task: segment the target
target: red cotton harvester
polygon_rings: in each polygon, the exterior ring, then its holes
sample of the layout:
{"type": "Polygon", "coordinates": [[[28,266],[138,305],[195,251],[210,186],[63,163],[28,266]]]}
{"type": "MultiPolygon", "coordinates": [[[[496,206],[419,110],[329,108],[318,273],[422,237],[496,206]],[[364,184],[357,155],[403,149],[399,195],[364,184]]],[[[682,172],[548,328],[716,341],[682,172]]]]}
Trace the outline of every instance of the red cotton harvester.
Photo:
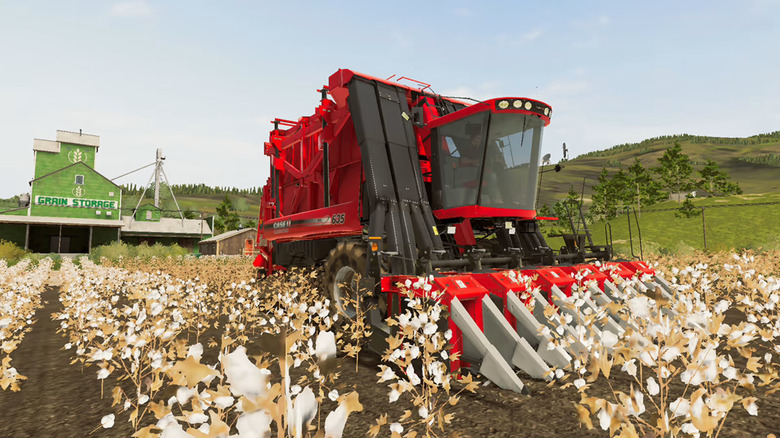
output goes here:
{"type": "MultiPolygon", "coordinates": [[[[383,80],[342,68],[332,75],[313,114],[294,121],[277,119],[263,152],[271,158],[271,176],[262,191],[255,264],[263,276],[291,267],[323,266],[328,296],[345,315],[355,318],[355,291],[370,289],[375,303],[368,315],[376,334],[383,337],[391,333],[384,320],[403,311],[405,299],[397,285],[426,276],[432,287],[414,291],[422,298],[434,291],[443,292],[441,302],[449,308],[448,327],[453,330],[452,345],[459,358],[452,368],[467,367],[505,388],[521,392],[524,387],[513,368],[519,368],[534,378],[549,378],[550,366],[564,367],[586,347],[576,342],[557,346],[543,327],[550,324],[543,311],[551,305],[560,313],[604,312],[594,332],[621,333],[626,322],[605,310],[609,301],[623,299],[630,287],[618,288],[604,270],[624,278],[642,278],[645,286],[671,293],[671,288],[642,262],[610,262],[612,246],[596,246],[577,235],[564,236],[568,246],[554,252],[539,230],[535,208],[543,129],[549,124],[553,109],[542,101],[517,97],[496,98],[471,104],[435,94],[427,84],[405,78],[383,80]],[[589,294],[579,309],[562,306],[574,283],[589,279],[589,294]],[[531,290],[516,278],[519,273],[532,278],[531,290]]],[[[576,323],[564,329],[576,336],[576,323]]]]}

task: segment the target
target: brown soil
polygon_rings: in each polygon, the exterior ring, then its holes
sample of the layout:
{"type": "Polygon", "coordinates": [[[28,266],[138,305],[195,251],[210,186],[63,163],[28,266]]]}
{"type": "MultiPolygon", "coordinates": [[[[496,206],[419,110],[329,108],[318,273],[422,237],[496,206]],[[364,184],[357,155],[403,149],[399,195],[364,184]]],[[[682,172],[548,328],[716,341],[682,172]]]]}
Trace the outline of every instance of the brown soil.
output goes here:
{"type": "MultiPolygon", "coordinates": [[[[100,386],[93,369],[70,363],[72,351],[61,350],[65,339],[56,332],[58,325],[50,315],[60,309],[56,288],[50,286],[42,295],[45,305],[36,314],[37,321],[13,355],[13,366],[29,379],[24,381],[20,392],[0,391],[0,437],[16,438],[37,437],[128,437],[133,433],[125,413],[118,415],[113,429],[101,429],[100,418],[112,412],[110,390],[115,383],[108,378],[105,383],[106,392],[101,400],[100,386]]],[[[494,437],[608,436],[598,428],[598,420],[592,418],[598,429],[587,431],[579,425],[575,407],[581,396],[573,387],[565,389],[548,387],[546,383],[521,376],[522,381],[531,389],[531,395],[522,395],[499,389],[493,385],[481,386],[475,394],[465,393],[457,405],[448,409],[455,417],[445,433],[438,432],[437,436],[447,436],[452,431],[468,437],[494,437]]],[[[411,402],[403,396],[396,403],[388,403],[386,384],[377,384],[377,366],[380,362],[376,354],[361,354],[356,373],[354,360],[344,358],[340,365],[342,392],[357,389],[364,411],[350,415],[344,437],[362,437],[381,415],[387,413],[389,422],[399,417],[405,409],[412,409],[411,402]]],[[[720,437],[765,437],[780,430],[780,393],[765,397],[763,387],[757,390],[759,415],[753,418],[738,404],[729,415],[720,437]]],[[[631,382],[627,375],[615,369],[610,381],[616,388],[627,389],[631,382]]],[[[611,393],[603,377],[588,392],[605,397],[611,393]]],[[[727,321],[733,323],[741,315],[731,312],[727,321]]],[[[380,436],[389,436],[386,426],[380,436]]],[[[333,407],[329,404],[322,411],[327,412],[333,407]]],[[[682,385],[672,390],[682,392],[682,385]]]]}

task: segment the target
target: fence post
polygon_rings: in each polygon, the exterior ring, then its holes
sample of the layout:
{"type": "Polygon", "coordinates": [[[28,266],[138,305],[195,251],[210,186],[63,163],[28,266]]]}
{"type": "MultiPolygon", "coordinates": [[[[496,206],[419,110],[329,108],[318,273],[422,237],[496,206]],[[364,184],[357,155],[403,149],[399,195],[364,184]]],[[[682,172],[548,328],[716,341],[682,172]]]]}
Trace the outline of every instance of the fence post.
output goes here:
{"type": "Polygon", "coordinates": [[[704,247],[704,251],[707,252],[707,247],[706,230],[705,209],[705,207],[701,207],[702,213],[702,225],[703,235],[704,247]]]}

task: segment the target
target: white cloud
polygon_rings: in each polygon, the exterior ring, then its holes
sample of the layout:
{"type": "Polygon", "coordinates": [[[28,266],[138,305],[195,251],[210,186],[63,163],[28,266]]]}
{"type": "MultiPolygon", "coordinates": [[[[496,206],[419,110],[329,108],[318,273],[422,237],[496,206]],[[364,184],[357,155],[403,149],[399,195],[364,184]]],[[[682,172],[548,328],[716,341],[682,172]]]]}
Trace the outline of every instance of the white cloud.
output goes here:
{"type": "Polygon", "coordinates": [[[113,6],[111,11],[113,15],[125,17],[135,17],[148,16],[152,15],[152,9],[145,0],[129,0],[116,3],[113,6]]]}

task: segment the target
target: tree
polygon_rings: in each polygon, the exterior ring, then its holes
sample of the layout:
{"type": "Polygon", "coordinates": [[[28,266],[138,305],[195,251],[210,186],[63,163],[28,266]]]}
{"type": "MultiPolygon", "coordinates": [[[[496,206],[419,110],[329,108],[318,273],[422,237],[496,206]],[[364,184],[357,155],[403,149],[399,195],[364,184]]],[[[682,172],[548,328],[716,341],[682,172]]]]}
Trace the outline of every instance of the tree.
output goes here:
{"type": "Polygon", "coordinates": [[[701,178],[698,183],[698,187],[708,192],[714,196],[722,196],[732,194],[741,194],[742,190],[738,183],[732,181],[726,172],[720,169],[718,164],[712,160],[707,160],[704,168],[698,171],[701,178]]]}
{"type": "Polygon", "coordinates": [[[240,218],[234,207],[230,198],[226,194],[225,197],[220,205],[216,207],[217,216],[215,219],[215,227],[219,233],[239,229],[240,223],[240,218]]]}
{"type": "Polygon", "coordinates": [[[613,190],[614,186],[608,172],[607,168],[603,167],[598,179],[598,183],[593,188],[592,201],[593,203],[589,211],[589,215],[595,219],[611,219],[617,216],[617,197],[613,190]]]}
{"type": "Polygon", "coordinates": [[[555,203],[552,208],[552,211],[555,216],[559,218],[557,225],[563,228],[562,232],[569,233],[573,233],[570,217],[576,222],[576,218],[579,213],[579,200],[580,196],[576,191],[572,184],[566,198],[555,203]]]}
{"type": "Polygon", "coordinates": [[[688,155],[682,153],[680,144],[676,140],[673,147],[667,149],[664,153],[662,157],[658,158],[660,165],[652,170],[659,175],[662,188],[671,193],[690,192],[696,185],[691,175],[693,171],[692,163],[688,155]]]}
{"type": "Polygon", "coordinates": [[[621,169],[610,177],[605,166],[602,171],[599,177],[599,183],[592,188],[594,192],[592,196],[593,204],[589,213],[592,218],[597,219],[603,218],[608,220],[616,217],[629,205],[634,201],[634,196],[635,190],[628,174],[621,169]]]}
{"type": "Polygon", "coordinates": [[[623,200],[631,199],[631,204],[635,203],[640,216],[641,216],[641,207],[653,205],[664,198],[660,184],[654,180],[648,169],[644,168],[638,158],[635,158],[635,162],[627,169],[625,191],[622,198],[623,200]]]}
{"type": "Polygon", "coordinates": [[[694,217],[700,214],[701,210],[695,207],[692,201],[693,197],[689,194],[687,195],[685,200],[675,212],[675,216],[681,218],[689,218],[694,217]]]}

